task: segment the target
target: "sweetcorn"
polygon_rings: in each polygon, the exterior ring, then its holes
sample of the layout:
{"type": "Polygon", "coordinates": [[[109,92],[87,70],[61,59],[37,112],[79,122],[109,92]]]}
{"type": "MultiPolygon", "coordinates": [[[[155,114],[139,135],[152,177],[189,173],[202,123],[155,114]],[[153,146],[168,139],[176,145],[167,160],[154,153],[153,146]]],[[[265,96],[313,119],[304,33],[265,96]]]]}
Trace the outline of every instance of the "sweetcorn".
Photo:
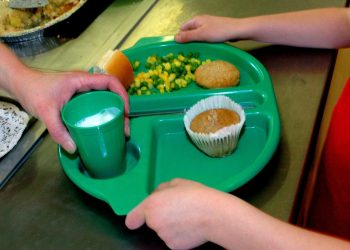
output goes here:
{"type": "Polygon", "coordinates": [[[146,71],[137,72],[141,64],[139,60],[137,60],[132,63],[136,75],[133,82],[128,90],[129,95],[142,95],[161,94],[187,87],[190,84],[195,80],[194,71],[201,65],[211,61],[209,59],[202,61],[199,58],[199,53],[189,53],[185,55],[181,52],[176,55],[174,53],[170,53],[164,56],[153,55],[147,58],[145,65],[146,71]]]}

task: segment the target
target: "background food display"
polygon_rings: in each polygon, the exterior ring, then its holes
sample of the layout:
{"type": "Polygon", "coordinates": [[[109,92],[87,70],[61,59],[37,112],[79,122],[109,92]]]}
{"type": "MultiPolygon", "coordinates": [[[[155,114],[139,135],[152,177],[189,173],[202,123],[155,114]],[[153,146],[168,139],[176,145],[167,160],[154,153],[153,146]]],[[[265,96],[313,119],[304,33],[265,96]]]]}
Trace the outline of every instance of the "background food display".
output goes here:
{"type": "Polygon", "coordinates": [[[4,1],[0,2],[0,37],[16,36],[33,32],[50,26],[68,17],[75,11],[84,4],[88,0],[49,0],[49,4],[43,7],[26,9],[12,9],[8,7],[8,2],[4,1]]]}

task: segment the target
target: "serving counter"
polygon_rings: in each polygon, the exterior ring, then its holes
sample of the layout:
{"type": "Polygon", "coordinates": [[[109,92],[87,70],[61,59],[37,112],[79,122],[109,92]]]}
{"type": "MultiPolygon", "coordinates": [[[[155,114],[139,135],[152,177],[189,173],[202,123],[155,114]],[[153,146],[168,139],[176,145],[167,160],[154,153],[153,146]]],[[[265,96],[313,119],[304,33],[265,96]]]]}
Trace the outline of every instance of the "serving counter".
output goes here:
{"type": "MultiPolygon", "coordinates": [[[[4,188],[0,190],[0,241],[2,249],[165,249],[166,247],[154,232],[145,227],[135,231],[129,231],[124,224],[125,217],[116,216],[108,205],[88,195],[75,186],[64,174],[58,160],[57,147],[49,135],[43,134],[43,140],[16,174],[4,188]]],[[[232,44],[246,51],[261,61],[271,75],[280,114],[282,127],[280,144],[271,161],[255,178],[233,193],[262,210],[284,221],[289,221],[303,172],[305,159],[310,146],[314,143],[313,130],[318,127],[319,115],[323,107],[324,97],[328,90],[330,77],[332,72],[336,51],[330,50],[296,48],[243,41],[232,44]]],[[[57,48],[43,54],[22,59],[32,67],[49,71],[61,71],[75,69],[89,69],[107,49],[118,48],[123,49],[133,46],[141,37],[172,35],[176,33],[181,23],[198,14],[206,14],[241,17],[330,6],[345,6],[346,0],[324,0],[283,2],[254,0],[250,1],[232,0],[203,1],[199,0],[157,0],[129,1],[114,1],[77,39],[70,41],[57,48]]],[[[210,243],[201,248],[215,248],[210,243]]]]}

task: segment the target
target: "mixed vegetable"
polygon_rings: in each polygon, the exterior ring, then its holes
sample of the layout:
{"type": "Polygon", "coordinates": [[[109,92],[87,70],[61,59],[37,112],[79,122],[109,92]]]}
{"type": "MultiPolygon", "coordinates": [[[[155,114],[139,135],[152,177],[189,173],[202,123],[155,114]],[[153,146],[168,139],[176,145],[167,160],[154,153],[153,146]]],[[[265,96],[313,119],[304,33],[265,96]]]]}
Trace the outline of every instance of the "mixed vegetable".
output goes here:
{"type": "MultiPolygon", "coordinates": [[[[177,55],[170,53],[164,56],[153,55],[147,58],[145,65],[146,71],[137,73],[133,82],[128,90],[129,95],[150,95],[152,94],[169,92],[187,87],[191,82],[195,80],[194,71],[201,65],[211,61],[209,59],[202,61],[199,58],[199,53],[191,53],[185,54],[180,51],[177,55]]],[[[138,71],[141,65],[140,61],[137,60],[132,63],[134,72],[138,71]]]]}

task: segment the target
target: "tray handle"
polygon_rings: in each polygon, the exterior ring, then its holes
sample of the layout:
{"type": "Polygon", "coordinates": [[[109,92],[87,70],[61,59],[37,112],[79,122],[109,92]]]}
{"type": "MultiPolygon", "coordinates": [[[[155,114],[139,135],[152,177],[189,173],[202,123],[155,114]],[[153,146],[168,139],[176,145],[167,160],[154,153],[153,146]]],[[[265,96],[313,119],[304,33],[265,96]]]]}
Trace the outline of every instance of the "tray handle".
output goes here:
{"type": "Polygon", "coordinates": [[[118,215],[125,215],[136,206],[145,198],[149,195],[147,187],[147,181],[144,180],[144,175],[135,169],[137,171],[130,170],[120,176],[115,177],[108,179],[94,179],[82,173],[78,166],[80,161],[78,157],[69,154],[58,145],[58,154],[60,155],[59,159],[65,173],[71,181],[77,185],[81,189],[92,196],[105,202],[110,205],[114,212],[118,215]],[[63,164],[63,158],[70,158],[71,163],[69,166],[63,164]],[[138,182],[138,186],[134,184],[138,182]]]}
{"type": "Polygon", "coordinates": [[[139,47],[155,43],[164,42],[174,41],[174,36],[172,35],[168,35],[170,36],[162,36],[146,37],[142,38],[136,42],[134,46],[132,47],[139,47]]]}

